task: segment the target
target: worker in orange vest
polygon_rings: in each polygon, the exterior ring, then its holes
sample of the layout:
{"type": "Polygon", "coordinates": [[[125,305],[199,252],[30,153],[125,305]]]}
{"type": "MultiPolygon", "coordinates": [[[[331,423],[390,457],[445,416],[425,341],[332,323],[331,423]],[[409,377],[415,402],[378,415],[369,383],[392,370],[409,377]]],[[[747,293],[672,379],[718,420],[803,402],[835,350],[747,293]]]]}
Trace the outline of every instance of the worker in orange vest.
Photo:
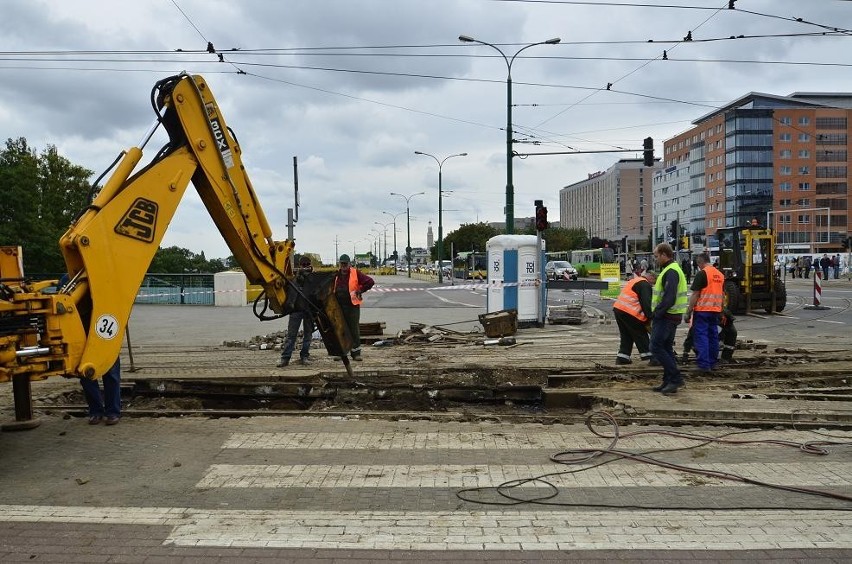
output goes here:
{"type": "Polygon", "coordinates": [[[634,343],[639,352],[641,360],[650,360],[648,327],[651,314],[651,303],[656,275],[654,271],[646,270],[642,275],[633,278],[627,282],[613,305],[613,312],[620,335],[620,344],[615,363],[621,365],[632,363],[631,356],[634,343]]]}
{"type": "Polygon", "coordinates": [[[718,361],[719,351],[719,326],[724,300],[724,275],[710,263],[709,255],[702,253],[696,256],[696,263],[699,270],[690,288],[692,292],[690,296],[687,309],[684,315],[684,321],[688,323],[691,318],[694,332],[694,344],[698,369],[699,373],[710,373],[718,361]]]}

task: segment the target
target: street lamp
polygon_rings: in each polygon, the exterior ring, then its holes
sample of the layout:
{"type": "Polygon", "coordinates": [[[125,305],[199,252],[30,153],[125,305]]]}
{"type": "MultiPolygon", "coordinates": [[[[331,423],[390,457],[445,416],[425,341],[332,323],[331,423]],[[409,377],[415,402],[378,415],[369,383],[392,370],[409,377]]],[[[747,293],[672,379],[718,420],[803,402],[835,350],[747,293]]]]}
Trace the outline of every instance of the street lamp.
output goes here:
{"type": "Polygon", "coordinates": [[[405,212],[402,212],[395,214],[385,211],[381,212],[392,217],[393,225],[393,238],[394,258],[395,262],[394,266],[396,269],[396,263],[398,260],[397,242],[396,235],[397,231],[396,224],[396,218],[405,212]]]}
{"type": "Polygon", "coordinates": [[[423,195],[426,193],[424,192],[415,193],[410,195],[406,195],[399,193],[391,192],[390,195],[396,195],[404,198],[406,202],[407,228],[407,243],[406,252],[408,276],[411,279],[411,251],[410,226],[410,199],[417,195],[423,195]]]}
{"type": "Polygon", "coordinates": [[[439,268],[438,269],[438,282],[440,285],[443,281],[443,249],[442,226],[442,167],[445,161],[454,157],[458,157],[467,156],[467,153],[452,154],[441,160],[437,157],[431,154],[418,151],[413,152],[417,155],[427,156],[433,158],[438,165],[439,171],[438,198],[438,234],[437,251],[439,268]]]}
{"type": "Polygon", "coordinates": [[[491,47],[499,52],[507,64],[507,114],[506,137],[507,178],[506,189],[506,234],[514,234],[514,201],[513,168],[512,95],[511,67],[516,57],[523,51],[534,46],[546,44],[552,45],[560,43],[561,39],[558,37],[547,40],[526,45],[520,49],[509,59],[503,51],[495,45],[464,35],[459,35],[460,42],[477,43],[491,47]]]}
{"type": "Polygon", "coordinates": [[[386,261],[388,252],[387,247],[387,234],[386,234],[388,226],[393,224],[395,222],[383,223],[376,221],[375,224],[383,227],[384,235],[384,252],[382,256],[382,266],[384,266],[384,262],[386,261]]]}

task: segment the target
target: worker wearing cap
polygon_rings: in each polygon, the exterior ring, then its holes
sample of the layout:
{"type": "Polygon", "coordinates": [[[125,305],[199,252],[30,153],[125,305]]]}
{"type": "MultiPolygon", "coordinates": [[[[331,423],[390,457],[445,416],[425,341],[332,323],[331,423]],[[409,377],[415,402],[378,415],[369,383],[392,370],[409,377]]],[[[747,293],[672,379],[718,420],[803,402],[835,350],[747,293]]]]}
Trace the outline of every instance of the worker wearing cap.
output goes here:
{"type": "Polygon", "coordinates": [[[640,359],[646,361],[651,359],[648,330],[651,314],[651,303],[656,275],[654,271],[647,270],[640,276],[636,276],[627,282],[613,305],[613,311],[620,336],[620,344],[616,359],[616,364],[629,364],[634,343],[640,354],[640,359]]]}
{"type": "MultiPolygon", "coordinates": [[[[310,353],[310,346],[314,329],[313,317],[309,311],[302,309],[297,309],[290,313],[286,338],[282,348],[280,361],[276,366],[280,368],[288,366],[294,349],[298,333],[301,325],[303,336],[299,363],[303,365],[311,364],[310,353]]],[[[308,256],[303,255],[299,260],[299,266],[296,272],[296,285],[303,287],[309,274],[313,271],[311,260],[308,256]]]]}
{"type": "Polygon", "coordinates": [[[361,361],[360,332],[359,326],[360,322],[360,306],[363,300],[362,293],[372,288],[375,280],[352,267],[349,255],[344,254],[339,257],[339,268],[335,276],[334,286],[336,295],[352,339],[351,358],[356,361],[361,361]]]}

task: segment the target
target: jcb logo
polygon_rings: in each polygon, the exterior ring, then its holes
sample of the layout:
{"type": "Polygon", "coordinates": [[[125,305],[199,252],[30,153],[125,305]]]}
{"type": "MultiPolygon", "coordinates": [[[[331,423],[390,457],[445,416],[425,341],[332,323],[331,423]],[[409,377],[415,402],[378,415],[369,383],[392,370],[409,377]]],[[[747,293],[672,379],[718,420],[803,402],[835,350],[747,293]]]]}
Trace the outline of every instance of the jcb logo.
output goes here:
{"type": "Polygon", "coordinates": [[[116,233],[135,239],[149,243],[153,241],[156,225],[158,207],[157,203],[143,198],[137,198],[122,218],[115,228],[116,233]]]}

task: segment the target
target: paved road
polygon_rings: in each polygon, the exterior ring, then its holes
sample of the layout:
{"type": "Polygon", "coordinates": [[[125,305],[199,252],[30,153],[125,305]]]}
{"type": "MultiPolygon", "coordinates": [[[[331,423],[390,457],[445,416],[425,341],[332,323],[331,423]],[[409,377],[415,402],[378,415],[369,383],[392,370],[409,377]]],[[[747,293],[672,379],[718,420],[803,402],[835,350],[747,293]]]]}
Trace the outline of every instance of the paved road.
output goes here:
{"type": "MultiPolygon", "coordinates": [[[[4,462],[0,474],[0,562],[84,562],[442,561],[628,560],[649,562],[703,560],[843,562],[852,558],[852,507],[849,502],[724,480],[720,473],[741,475],[755,481],[852,495],[852,449],[832,446],[827,456],[807,455],[791,445],[709,445],[665,434],[621,438],[617,448],[633,451],[674,450],[654,456],[717,474],[691,474],[627,460],[582,465],[589,469],[551,463],[549,455],[572,448],[606,448],[612,439],[595,437],[586,427],[281,418],[223,420],[181,419],[131,419],[115,427],[89,426],[82,420],[51,417],[34,432],[0,435],[4,462]],[[514,504],[494,489],[505,481],[547,476],[506,492],[513,497],[541,497],[543,504],[514,504]]],[[[825,438],[809,432],[766,431],[733,437],[798,442],[825,438]]],[[[724,428],[688,430],[722,436],[724,428]]]]}

